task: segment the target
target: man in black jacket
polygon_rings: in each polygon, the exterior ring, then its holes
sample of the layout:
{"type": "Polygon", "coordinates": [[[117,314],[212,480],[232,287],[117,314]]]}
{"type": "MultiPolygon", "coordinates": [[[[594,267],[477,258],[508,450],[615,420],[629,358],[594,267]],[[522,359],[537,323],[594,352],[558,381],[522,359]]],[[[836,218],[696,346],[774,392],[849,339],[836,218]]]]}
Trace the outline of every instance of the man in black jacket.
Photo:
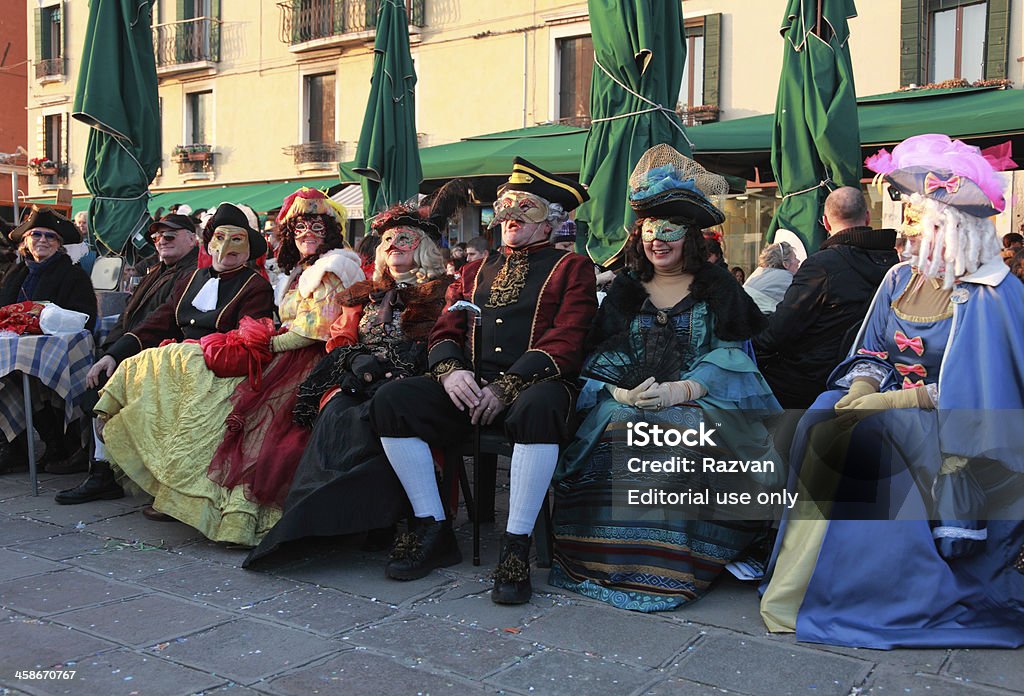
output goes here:
{"type": "MultiPolygon", "coordinates": [[[[167,300],[176,284],[188,279],[196,270],[198,259],[194,222],[186,216],[171,214],[152,224],[147,233],[147,239],[155,245],[160,262],[142,279],[119,318],[97,353],[104,357],[110,347],[127,332],[134,329],[167,300]]],[[[105,460],[102,443],[96,440],[96,453],[90,464],[90,476],[77,487],[59,492],[54,498],[61,504],[77,504],[99,499],[116,499],[124,496],[123,490],[115,480],[109,465],[105,460]]],[[[90,389],[86,397],[88,402],[95,403],[97,390],[111,373],[116,365],[108,365],[102,356],[88,373],[87,384],[90,389]]]]}
{"type": "Polygon", "coordinates": [[[899,260],[894,248],[897,233],[890,229],[875,230],[869,227],[870,217],[862,191],[852,187],[842,187],[832,192],[826,200],[823,222],[829,236],[817,252],[806,259],[797,272],[782,301],[771,316],[768,327],[753,339],[760,370],[783,407],[789,409],[807,409],[824,389],[827,376],[845,356],[870,303],[887,270],[899,260]]]}

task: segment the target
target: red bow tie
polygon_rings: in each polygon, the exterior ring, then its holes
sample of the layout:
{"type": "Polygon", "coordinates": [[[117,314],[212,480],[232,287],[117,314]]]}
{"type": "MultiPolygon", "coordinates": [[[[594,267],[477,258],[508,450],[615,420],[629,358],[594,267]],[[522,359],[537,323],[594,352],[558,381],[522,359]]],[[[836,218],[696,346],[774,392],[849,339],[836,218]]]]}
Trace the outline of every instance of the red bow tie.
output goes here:
{"type": "Polygon", "coordinates": [[[912,382],[909,378],[905,377],[902,386],[903,390],[917,388],[924,386],[924,382],[912,382]]]}
{"type": "Polygon", "coordinates": [[[857,351],[857,355],[866,355],[875,357],[884,360],[888,360],[888,352],[884,351],[873,351],[866,349],[862,348],[857,351]]]}
{"type": "Polygon", "coordinates": [[[923,341],[920,336],[909,338],[901,331],[896,331],[894,335],[895,342],[900,352],[910,349],[914,351],[918,356],[923,355],[924,351],[923,341]]]}
{"type": "Polygon", "coordinates": [[[927,371],[922,364],[907,365],[897,364],[896,363],[895,368],[901,375],[906,376],[911,374],[915,374],[921,377],[925,377],[927,375],[927,371]]]}

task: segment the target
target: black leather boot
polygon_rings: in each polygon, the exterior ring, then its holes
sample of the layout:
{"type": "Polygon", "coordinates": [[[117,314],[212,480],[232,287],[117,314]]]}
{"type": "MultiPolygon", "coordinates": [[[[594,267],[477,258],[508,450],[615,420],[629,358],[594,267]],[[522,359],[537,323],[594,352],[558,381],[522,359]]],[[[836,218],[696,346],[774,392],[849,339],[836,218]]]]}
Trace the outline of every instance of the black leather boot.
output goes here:
{"type": "Polygon", "coordinates": [[[493,574],[494,584],[491,596],[493,603],[514,605],[528,602],[532,594],[529,556],[531,539],[529,535],[515,535],[504,533],[498,563],[493,574]]]}
{"type": "Polygon", "coordinates": [[[385,569],[386,577],[398,580],[412,580],[424,577],[436,568],[452,566],[461,562],[462,558],[451,524],[449,520],[439,522],[431,518],[418,520],[419,524],[414,531],[402,534],[396,540],[385,569]]]}
{"type": "Polygon", "coordinates": [[[125,494],[121,486],[117,483],[108,463],[104,461],[93,460],[90,467],[90,474],[88,478],[76,487],[58,492],[55,497],[55,501],[59,504],[66,505],[80,504],[97,500],[110,500],[123,498],[125,494]]]}

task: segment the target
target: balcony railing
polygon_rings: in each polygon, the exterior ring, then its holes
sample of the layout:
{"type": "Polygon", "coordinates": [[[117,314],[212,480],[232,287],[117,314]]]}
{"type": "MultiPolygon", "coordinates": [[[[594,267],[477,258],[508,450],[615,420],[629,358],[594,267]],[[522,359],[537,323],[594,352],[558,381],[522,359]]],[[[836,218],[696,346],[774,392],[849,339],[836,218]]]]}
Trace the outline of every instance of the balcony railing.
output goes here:
{"type": "Polygon", "coordinates": [[[41,80],[49,78],[61,77],[65,75],[65,57],[56,57],[58,58],[44,59],[36,62],[35,67],[35,76],[37,80],[41,80]]]}
{"type": "MultiPolygon", "coordinates": [[[[357,34],[374,32],[381,0],[290,0],[277,3],[280,10],[280,40],[284,43],[294,45],[357,34]]],[[[423,27],[425,23],[425,10],[426,0],[406,0],[410,26],[423,27]]]]}
{"type": "Polygon", "coordinates": [[[313,163],[334,163],[340,161],[343,146],[342,142],[308,142],[291,146],[285,149],[287,153],[292,155],[294,164],[298,166],[313,163]]]}
{"type": "Polygon", "coordinates": [[[220,59],[220,35],[221,21],[208,17],[192,19],[156,25],[154,29],[154,51],[158,70],[187,65],[217,63],[220,59]]]}
{"type": "Polygon", "coordinates": [[[214,170],[214,157],[216,153],[206,153],[206,157],[202,159],[178,158],[174,160],[178,165],[178,171],[179,175],[199,174],[211,174],[214,170]]]}

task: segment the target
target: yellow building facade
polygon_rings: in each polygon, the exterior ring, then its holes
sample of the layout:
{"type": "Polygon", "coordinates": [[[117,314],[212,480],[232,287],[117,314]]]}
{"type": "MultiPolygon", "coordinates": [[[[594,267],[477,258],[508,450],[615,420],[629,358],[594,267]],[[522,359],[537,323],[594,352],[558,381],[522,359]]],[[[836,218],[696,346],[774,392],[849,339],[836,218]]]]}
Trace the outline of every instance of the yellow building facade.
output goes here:
{"type": "MultiPolygon", "coordinates": [[[[162,119],[163,163],[153,191],[183,189],[181,201],[188,202],[187,189],[250,183],[328,179],[336,176],[336,165],[353,157],[369,89],[377,0],[154,0],[153,19],[162,119]]],[[[588,94],[593,55],[586,3],[558,0],[408,0],[412,52],[418,76],[416,112],[420,146],[441,145],[472,135],[516,129],[553,121],[586,125],[589,109],[588,94]]],[[[891,92],[910,82],[922,83],[954,76],[1002,77],[1021,87],[1024,0],[859,0],[859,16],[851,20],[851,47],[859,96],[891,92]],[[963,46],[928,49],[919,34],[945,32],[951,19],[963,46]]],[[[787,0],[682,0],[688,31],[689,54],[679,104],[691,126],[709,120],[728,120],[773,112],[784,43],[778,31],[787,0]]],[[[86,0],[27,0],[30,71],[28,102],[30,156],[54,160],[58,172],[31,177],[29,194],[40,195],[62,186],[84,195],[83,164],[88,129],[70,118],[88,11],[86,0]]],[[[768,205],[746,227],[744,246],[754,244],[768,205]]]]}

